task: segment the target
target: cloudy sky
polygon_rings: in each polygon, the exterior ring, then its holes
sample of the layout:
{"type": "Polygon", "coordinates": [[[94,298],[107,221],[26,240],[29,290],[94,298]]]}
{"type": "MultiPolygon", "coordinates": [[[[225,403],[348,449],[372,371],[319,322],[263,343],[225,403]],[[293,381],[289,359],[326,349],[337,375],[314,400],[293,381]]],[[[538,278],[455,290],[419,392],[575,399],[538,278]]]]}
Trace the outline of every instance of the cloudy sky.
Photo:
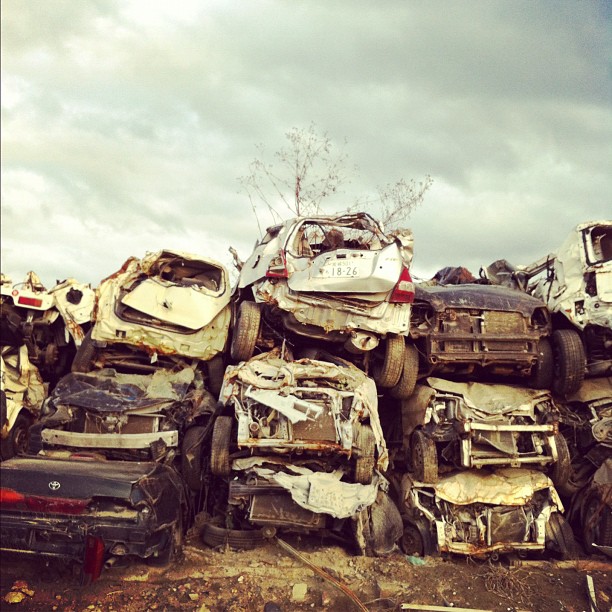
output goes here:
{"type": "Polygon", "coordinates": [[[249,198],[238,180],[257,156],[273,161],[275,152],[287,144],[286,132],[315,125],[347,159],[353,180],[327,205],[326,212],[338,211],[376,193],[377,187],[394,181],[434,179],[424,201],[407,222],[415,236],[414,275],[426,279],[445,265],[463,265],[476,273],[481,265],[503,257],[515,263],[528,263],[557,248],[574,225],[587,220],[612,218],[612,14],[608,0],[466,0],[459,2],[428,0],[195,0],[2,0],[2,183],[1,223],[2,271],[19,281],[29,269],[36,270],[48,287],[69,276],[95,285],[130,256],[169,247],[215,257],[229,265],[228,247],[232,244],[245,259],[259,234],[249,198]]]}

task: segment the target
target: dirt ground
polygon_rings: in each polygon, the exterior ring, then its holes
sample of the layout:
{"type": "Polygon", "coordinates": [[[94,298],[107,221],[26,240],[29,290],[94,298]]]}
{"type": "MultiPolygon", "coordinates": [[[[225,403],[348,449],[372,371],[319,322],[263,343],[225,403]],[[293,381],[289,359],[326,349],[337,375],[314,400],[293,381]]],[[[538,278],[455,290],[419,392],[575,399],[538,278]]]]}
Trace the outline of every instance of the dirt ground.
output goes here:
{"type": "Polygon", "coordinates": [[[434,605],[506,612],[525,610],[537,612],[590,611],[587,594],[587,574],[593,578],[599,611],[610,610],[612,603],[612,565],[602,557],[584,558],[576,561],[552,562],[531,558],[528,562],[506,559],[493,563],[462,558],[408,558],[399,551],[386,558],[355,557],[349,549],[313,538],[284,537],[305,559],[345,587],[358,601],[353,600],[330,580],[282,548],[274,541],[251,551],[213,550],[200,543],[197,530],[188,535],[182,558],[167,568],[154,568],[137,561],[107,568],[93,585],[81,587],[70,569],[54,561],[26,559],[5,553],[0,560],[0,610],[127,612],[190,610],[202,612],[243,611],[281,612],[307,610],[345,611],[352,610],[401,610],[401,604],[434,605]],[[8,604],[10,599],[21,599],[19,603],[8,604]]]}

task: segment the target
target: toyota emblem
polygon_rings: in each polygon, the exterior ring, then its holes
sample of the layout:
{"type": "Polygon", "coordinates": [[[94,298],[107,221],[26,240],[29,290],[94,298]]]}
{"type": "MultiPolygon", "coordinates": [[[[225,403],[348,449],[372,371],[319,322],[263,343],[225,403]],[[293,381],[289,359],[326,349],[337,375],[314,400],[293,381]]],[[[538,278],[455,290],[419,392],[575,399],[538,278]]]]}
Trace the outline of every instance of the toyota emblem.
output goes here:
{"type": "Polygon", "coordinates": [[[61,486],[61,484],[57,481],[50,481],[48,485],[51,490],[53,491],[57,491],[61,486]]]}

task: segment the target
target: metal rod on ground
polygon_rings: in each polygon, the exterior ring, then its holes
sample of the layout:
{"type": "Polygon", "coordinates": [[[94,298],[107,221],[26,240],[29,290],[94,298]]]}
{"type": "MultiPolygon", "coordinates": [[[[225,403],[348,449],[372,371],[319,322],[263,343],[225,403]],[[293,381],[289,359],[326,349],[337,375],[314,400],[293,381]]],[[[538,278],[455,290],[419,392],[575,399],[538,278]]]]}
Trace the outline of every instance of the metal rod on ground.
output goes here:
{"type": "Polygon", "coordinates": [[[320,575],[324,579],[337,588],[354,602],[358,609],[364,612],[368,612],[368,610],[355,594],[345,585],[311,562],[298,552],[297,550],[277,536],[275,536],[275,540],[280,547],[287,552],[312,569],[316,573],[320,575]]]}

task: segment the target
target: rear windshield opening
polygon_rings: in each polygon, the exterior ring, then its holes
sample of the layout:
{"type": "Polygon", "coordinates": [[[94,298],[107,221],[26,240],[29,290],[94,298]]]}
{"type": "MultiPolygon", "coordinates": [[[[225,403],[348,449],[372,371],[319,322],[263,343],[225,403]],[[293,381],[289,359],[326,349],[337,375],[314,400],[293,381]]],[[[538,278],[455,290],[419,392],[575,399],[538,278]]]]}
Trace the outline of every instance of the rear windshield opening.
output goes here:
{"type": "Polygon", "coordinates": [[[212,291],[218,291],[223,289],[223,275],[222,270],[218,267],[204,262],[192,261],[187,261],[181,258],[175,257],[169,258],[161,258],[151,270],[153,274],[157,274],[162,279],[171,282],[186,286],[198,285],[212,291]]]}
{"type": "Polygon", "coordinates": [[[383,248],[383,236],[370,229],[362,229],[353,227],[330,224],[310,223],[304,223],[299,229],[289,249],[293,253],[301,257],[312,257],[322,253],[340,249],[363,250],[379,250],[383,248]]]}

